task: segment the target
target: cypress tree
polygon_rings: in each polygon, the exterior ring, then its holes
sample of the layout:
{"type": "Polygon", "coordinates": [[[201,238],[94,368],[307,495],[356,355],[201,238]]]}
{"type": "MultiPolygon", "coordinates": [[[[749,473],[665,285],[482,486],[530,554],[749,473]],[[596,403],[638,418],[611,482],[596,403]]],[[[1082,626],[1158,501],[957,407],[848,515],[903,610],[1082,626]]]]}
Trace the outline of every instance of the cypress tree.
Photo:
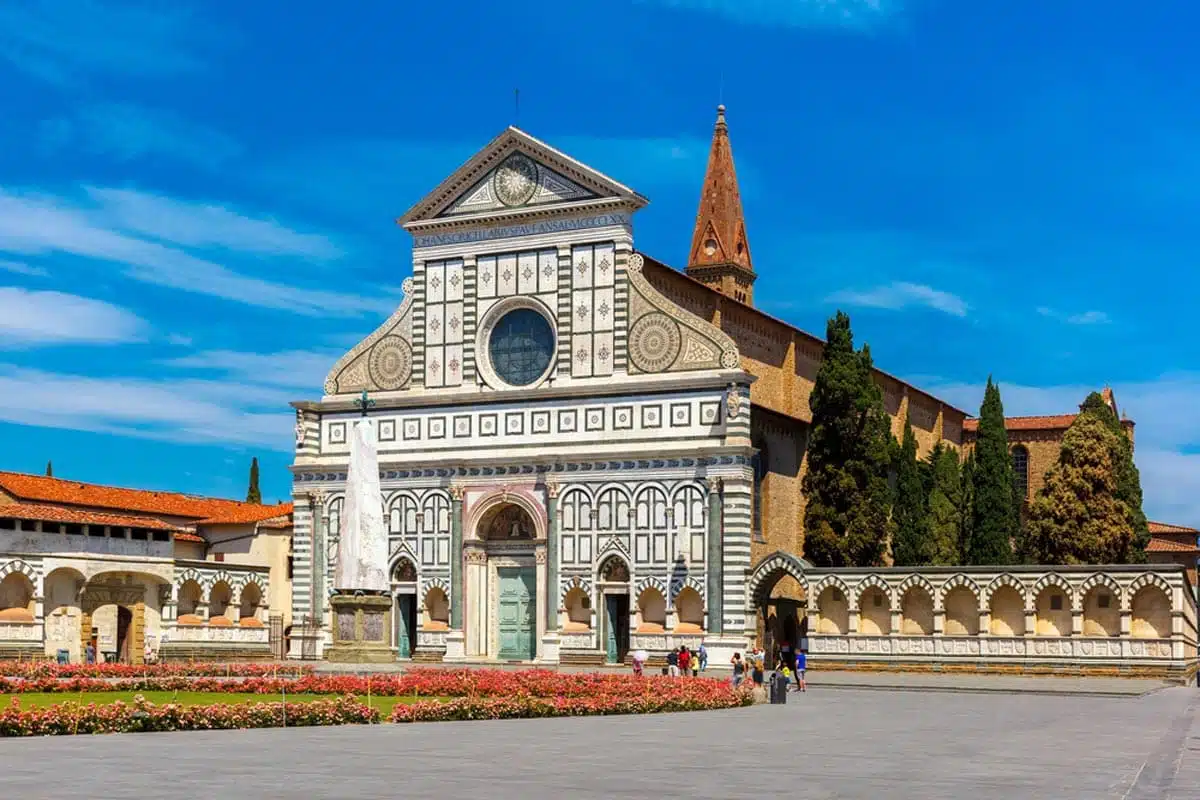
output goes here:
{"type": "Polygon", "coordinates": [[[1122,472],[1122,450],[1120,442],[1124,434],[1112,428],[1105,416],[1113,416],[1111,410],[1094,408],[1081,411],[1063,437],[1058,459],[1047,473],[1044,486],[1030,506],[1027,526],[1030,555],[1042,564],[1076,564],[1121,563],[1127,559],[1133,538],[1134,513],[1120,496],[1119,480],[1122,472]]]}
{"type": "Polygon", "coordinates": [[[808,468],[801,485],[806,499],[804,555],[820,566],[881,566],[891,534],[889,473],[893,440],[880,389],[872,380],[872,362],[868,346],[855,352],[849,317],[840,310],[828,323],[822,359],[810,400],[812,415],[808,449],[808,468]]]}
{"type": "Polygon", "coordinates": [[[932,484],[929,494],[929,525],[932,544],[932,564],[942,566],[958,565],[962,563],[961,544],[962,529],[963,485],[957,452],[939,442],[930,453],[926,461],[932,476],[932,484]]]}
{"type": "Polygon", "coordinates": [[[928,566],[933,560],[933,544],[930,534],[930,522],[927,490],[922,479],[922,468],[917,458],[917,442],[911,424],[910,417],[906,415],[903,437],[897,450],[894,470],[896,478],[895,497],[892,516],[896,531],[892,540],[893,562],[895,566],[928,566]]]}
{"type": "Polygon", "coordinates": [[[975,455],[973,450],[963,459],[960,470],[961,500],[958,506],[959,516],[958,554],[960,564],[967,564],[967,551],[971,538],[973,527],[974,489],[975,455]]]}
{"type": "Polygon", "coordinates": [[[1014,474],[1011,461],[999,388],[989,377],[980,414],[974,454],[972,527],[965,552],[966,563],[976,565],[1007,564],[1013,562],[1013,546],[1019,534],[1019,520],[1017,509],[1014,474]]]}
{"type": "Polygon", "coordinates": [[[53,473],[52,460],[48,460],[45,473],[47,477],[53,477],[53,473]]]}
{"type": "Polygon", "coordinates": [[[1093,412],[1099,415],[1117,436],[1115,443],[1118,451],[1114,455],[1117,465],[1117,497],[1129,507],[1132,515],[1132,541],[1125,558],[1120,563],[1146,563],[1145,548],[1150,538],[1147,519],[1143,509],[1143,494],[1140,482],[1140,473],[1133,459],[1133,444],[1112,407],[1106,402],[1100,393],[1092,392],[1081,406],[1081,413],[1093,412]]]}
{"type": "Polygon", "coordinates": [[[250,466],[249,483],[246,500],[249,503],[262,504],[262,499],[259,487],[259,469],[257,459],[258,458],[254,457],[250,466]]]}

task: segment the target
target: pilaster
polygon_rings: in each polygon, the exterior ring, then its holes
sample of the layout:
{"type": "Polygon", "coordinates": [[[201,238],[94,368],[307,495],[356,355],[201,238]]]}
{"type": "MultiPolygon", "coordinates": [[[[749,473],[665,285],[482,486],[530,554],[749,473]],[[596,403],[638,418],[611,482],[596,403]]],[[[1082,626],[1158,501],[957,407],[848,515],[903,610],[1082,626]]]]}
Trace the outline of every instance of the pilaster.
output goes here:
{"type": "Polygon", "coordinates": [[[707,480],[708,486],[707,552],[706,556],[708,613],[707,629],[710,634],[719,635],[724,631],[722,587],[723,564],[721,519],[722,515],[721,495],[722,481],[718,478],[711,478],[707,480]]]}
{"type": "Polygon", "coordinates": [[[451,574],[450,579],[450,626],[452,630],[461,632],[463,627],[463,594],[462,589],[463,555],[463,540],[462,521],[464,488],[454,484],[449,488],[452,500],[450,517],[451,531],[450,552],[451,556],[450,563],[451,574]]]}
{"type": "Polygon", "coordinates": [[[559,629],[559,598],[558,586],[559,582],[558,523],[558,505],[559,485],[551,477],[545,484],[548,529],[546,546],[545,617],[545,628],[547,634],[559,629]]]}

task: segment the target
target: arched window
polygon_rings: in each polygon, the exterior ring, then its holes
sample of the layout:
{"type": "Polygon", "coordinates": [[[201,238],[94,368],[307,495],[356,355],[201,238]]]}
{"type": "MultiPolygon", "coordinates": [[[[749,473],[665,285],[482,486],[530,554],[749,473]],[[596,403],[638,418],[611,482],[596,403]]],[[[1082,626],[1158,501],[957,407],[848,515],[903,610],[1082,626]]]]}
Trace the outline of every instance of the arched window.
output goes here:
{"type": "Polygon", "coordinates": [[[593,526],[591,497],[582,489],[576,489],[564,493],[561,502],[560,531],[561,543],[561,556],[564,564],[590,564],[593,552],[593,526]]]}
{"type": "Polygon", "coordinates": [[[1029,454],[1027,448],[1022,445],[1017,445],[1012,450],[1011,456],[1014,474],[1014,483],[1017,496],[1023,501],[1028,497],[1028,470],[1029,454]]]}
{"type": "Polygon", "coordinates": [[[680,488],[674,496],[674,521],[676,534],[681,540],[675,546],[685,552],[690,562],[694,564],[702,564],[705,556],[706,523],[705,496],[701,489],[694,485],[687,485],[680,488]]]}
{"type": "Polygon", "coordinates": [[[636,564],[665,564],[672,555],[668,553],[668,506],[666,493],[660,488],[652,485],[644,487],[639,491],[635,500],[634,547],[634,559],[636,564]]]}
{"type": "Polygon", "coordinates": [[[446,495],[440,491],[435,491],[426,496],[422,505],[419,536],[420,546],[419,555],[422,567],[448,567],[450,562],[450,503],[446,495]]]}
{"type": "Polygon", "coordinates": [[[760,440],[755,444],[756,452],[753,458],[754,477],[752,507],[752,532],[756,541],[765,541],[764,527],[765,483],[766,477],[769,470],[769,456],[765,440],[760,440]]]}

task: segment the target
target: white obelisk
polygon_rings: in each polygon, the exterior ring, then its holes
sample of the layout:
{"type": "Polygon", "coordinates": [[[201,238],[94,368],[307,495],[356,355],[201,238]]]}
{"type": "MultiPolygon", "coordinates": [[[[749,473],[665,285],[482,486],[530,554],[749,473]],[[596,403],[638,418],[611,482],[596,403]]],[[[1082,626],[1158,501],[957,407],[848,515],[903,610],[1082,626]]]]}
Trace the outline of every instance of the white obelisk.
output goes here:
{"type": "Polygon", "coordinates": [[[338,592],[352,594],[356,592],[385,593],[389,590],[387,571],[388,547],[383,515],[375,435],[372,422],[364,417],[355,424],[352,435],[346,491],[338,547],[338,558],[334,587],[338,592]]]}

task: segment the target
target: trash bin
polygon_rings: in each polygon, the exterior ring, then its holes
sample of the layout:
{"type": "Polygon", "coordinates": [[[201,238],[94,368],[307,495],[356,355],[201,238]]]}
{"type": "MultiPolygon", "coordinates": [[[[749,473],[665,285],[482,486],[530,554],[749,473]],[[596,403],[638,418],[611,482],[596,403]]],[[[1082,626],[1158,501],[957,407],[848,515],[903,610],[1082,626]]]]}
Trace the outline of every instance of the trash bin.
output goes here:
{"type": "Polygon", "coordinates": [[[771,683],[770,702],[773,704],[786,704],[787,700],[787,677],[780,672],[776,672],[772,674],[771,683]]]}
{"type": "Polygon", "coordinates": [[[56,653],[57,657],[57,663],[60,665],[65,665],[69,663],[70,655],[70,651],[66,649],[58,649],[56,653]]]}

